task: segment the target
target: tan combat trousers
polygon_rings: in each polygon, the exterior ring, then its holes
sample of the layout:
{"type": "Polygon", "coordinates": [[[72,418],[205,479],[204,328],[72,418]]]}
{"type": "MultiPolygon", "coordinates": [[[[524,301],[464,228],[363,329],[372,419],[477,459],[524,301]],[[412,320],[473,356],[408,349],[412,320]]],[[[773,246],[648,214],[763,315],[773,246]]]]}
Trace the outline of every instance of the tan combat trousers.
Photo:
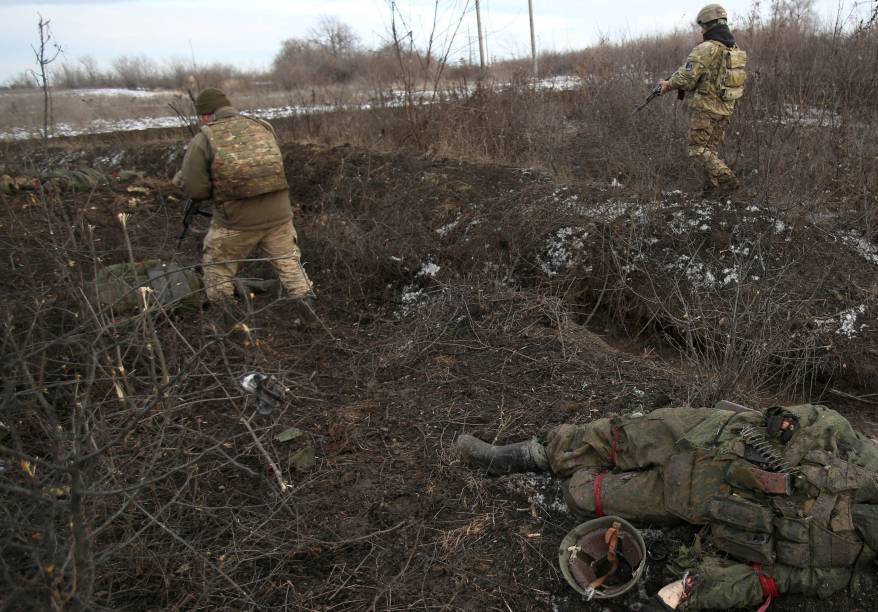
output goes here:
{"type": "Polygon", "coordinates": [[[692,110],[689,123],[688,144],[688,156],[696,160],[701,166],[704,171],[706,181],[710,186],[715,187],[734,178],[733,172],[717,154],[717,148],[722,144],[725,131],[730,121],[730,117],[701,110],[692,110]]]}
{"type": "Polygon", "coordinates": [[[300,251],[297,244],[297,234],[291,220],[277,226],[263,230],[235,230],[212,224],[204,240],[203,266],[205,290],[209,301],[214,302],[232,298],[234,289],[232,281],[242,260],[258,247],[266,257],[270,259],[282,283],[292,298],[304,298],[312,293],[312,285],[300,262],[300,251]]]}

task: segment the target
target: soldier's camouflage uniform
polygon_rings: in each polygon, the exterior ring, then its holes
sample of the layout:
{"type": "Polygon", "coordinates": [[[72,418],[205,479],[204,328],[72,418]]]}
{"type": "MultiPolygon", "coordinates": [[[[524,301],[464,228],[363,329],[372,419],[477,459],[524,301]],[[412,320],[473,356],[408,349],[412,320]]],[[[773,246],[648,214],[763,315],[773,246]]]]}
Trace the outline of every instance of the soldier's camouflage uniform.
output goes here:
{"type": "Polygon", "coordinates": [[[635,522],[657,524],[679,522],[710,526],[703,550],[683,550],[676,564],[681,569],[698,568],[705,578],[687,604],[689,608],[733,608],[760,604],[766,597],[758,572],[773,577],[780,592],[826,596],[849,585],[853,577],[873,576],[878,539],[878,444],[856,432],[839,413],[821,406],[803,405],[783,409],[799,419],[795,433],[786,444],[765,434],[762,413],[690,408],[659,409],[644,416],[603,419],[583,425],[563,425],[549,433],[547,449],[551,470],[564,477],[568,506],[583,516],[616,515],[635,522]],[[783,494],[766,482],[786,469],[792,470],[792,487],[783,494]]]}
{"type": "Polygon", "coordinates": [[[688,135],[688,155],[697,161],[703,169],[708,188],[722,186],[736,181],[733,172],[718,155],[717,149],[723,141],[725,132],[738,100],[743,93],[745,75],[746,54],[735,46],[729,47],[726,43],[734,44],[733,39],[722,42],[715,40],[706,40],[694,48],[683,65],[667,80],[670,88],[694,93],[690,102],[691,110],[688,135]]]}
{"type": "Polygon", "coordinates": [[[270,260],[291,297],[302,298],[311,295],[312,286],[302,266],[282,158],[272,127],[266,122],[241,115],[231,107],[222,107],[216,111],[213,121],[202,127],[202,131],[189,143],[178,183],[193,200],[213,199],[213,220],[204,241],[204,280],[207,297],[213,302],[232,298],[234,290],[232,282],[241,262],[257,247],[270,260]]]}

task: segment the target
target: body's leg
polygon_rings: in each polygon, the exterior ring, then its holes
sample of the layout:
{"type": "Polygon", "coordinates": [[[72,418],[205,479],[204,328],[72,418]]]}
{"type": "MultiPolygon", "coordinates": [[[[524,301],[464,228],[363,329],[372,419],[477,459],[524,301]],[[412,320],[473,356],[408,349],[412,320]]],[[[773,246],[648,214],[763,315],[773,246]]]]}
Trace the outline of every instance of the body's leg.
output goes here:
{"type": "Polygon", "coordinates": [[[300,261],[300,251],[297,244],[297,233],[291,221],[266,231],[260,242],[261,249],[268,257],[273,258],[272,263],[275,268],[282,283],[292,298],[305,298],[312,295],[312,284],[305,272],[300,261]]]}
{"type": "MultiPolygon", "coordinates": [[[[799,594],[824,598],[839,590],[846,588],[853,572],[848,568],[798,568],[777,564],[760,569],[748,564],[712,557],[697,560],[691,558],[689,571],[694,572],[701,578],[689,597],[687,609],[695,610],[712,609],[724,610],[759,606],[768,598],[759,577],[762,571],[765,580],[772,581],[780,594],[799,594]]],[[[674,594],[673,583],[659,592],[659,596],[674,594]]],[[[678,609],[673,598],[664,598],[670,610],[678,609]]]]}
{"type": "Polygon", "coordinates": [[[616,515],[630,521],[653,524],[664,523],[677,523],[681,520],[667,511],[664,504],[664,488],[661,472],[657,469],[632,472],[611,472],[602,474],[599,469],[584,468],[575,472],[571,478],[564,483],[565,499],[570,510],[578,515],[590,517],[601,515],[616,515]]]}
{"type": "Polygon", "coordinates": [[[259,242],[262,231],[244,231],[231,229],[212,224],[204,240],[203,265],[203,274],[206,294],[210,302],[216,302],[231,299],[234,293],[233,279],[239,267],[238,260],[244,259],[259,242]]]}

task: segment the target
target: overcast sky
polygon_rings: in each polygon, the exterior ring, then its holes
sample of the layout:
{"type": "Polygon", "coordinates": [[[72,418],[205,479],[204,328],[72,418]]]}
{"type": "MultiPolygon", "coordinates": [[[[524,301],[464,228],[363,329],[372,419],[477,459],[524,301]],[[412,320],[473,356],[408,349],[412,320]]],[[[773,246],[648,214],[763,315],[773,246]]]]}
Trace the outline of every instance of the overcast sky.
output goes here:
{"type": "MultiPolygon", "coordinates": [[[[60,61],[74,62],[88,54],[105,66],[120,55],[144,55],[155,60],[195,57],[198,62],[220,61],[258,70],[269,66],[283,39],[307,36],[323,15],[336,17],[351,26],[365,45],[373,46],[388,38],[390,18],[389,0],[48,0],[44,1],[0,0],[0,21],[3,25],[3,35],[0,39],[0,83],[34,65],[30,46],[36,39],[37,12],[50,19],[54,35],[65,51],[60,61]]],[[[705,0],[533,0],[539,50],[561,50],[584,47],[604,37],[616,40],[648,33],[664,32],[689,25],[705,0]]],[[[490,58],[529,54],[528,0],[481,0],[490,58]]],[[[454,43],[452,58],[469,57],[471,40],[475,41],[476,25],[473,0],[440,0],[440,40],[447,41],[466,9],[454,43]]],[[[417,41],[429,33],[435,0],[396,0],[417,41]]],[[[729,10],[732,22],[743,20],[753,0],[728,0],[723,5],[729,10]]],[[[839,0],[815,0],[815,6],[822,19],[834,19],[839,7],[839,0]]],[[[871,1],[842,0],[842,13],[847,16],[856,11],[866,12],[871,1]]],[[[472,45],[477,59],[477,45],[472,45]]]]}

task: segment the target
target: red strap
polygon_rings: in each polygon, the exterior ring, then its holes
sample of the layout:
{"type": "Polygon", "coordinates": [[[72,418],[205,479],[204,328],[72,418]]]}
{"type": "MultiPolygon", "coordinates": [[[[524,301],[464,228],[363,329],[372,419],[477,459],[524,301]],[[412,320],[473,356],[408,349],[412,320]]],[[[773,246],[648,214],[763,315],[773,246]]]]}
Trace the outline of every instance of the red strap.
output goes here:
{"type": "Polygon", "coordinates": [[[611,446],[611,451],[610,458],[612,467],[616,467],[617,463],[617,448],[621,433],[621,428],[614,428],[613,433],[613,438],[611,446]]]}
{"type": "Polygon", "coordinates": [[[754,563],[753,568],[759,579],[763,594],[766,598],[762,605],[757,612],[765,612],[770,606],[773,599],[779,597],[780,593],[776,582],[774,578],[763,573],[761,565],[762,564],[754,563]]]}
{"type": "Polygon", "coordinates": [[[595,512],[597,517],[601,517],[605,516],[603,509],[602,498],[602,486],[603,480],[607,473],[608,472],[603,472],[596,477],[594,483],[595,512]]]}

